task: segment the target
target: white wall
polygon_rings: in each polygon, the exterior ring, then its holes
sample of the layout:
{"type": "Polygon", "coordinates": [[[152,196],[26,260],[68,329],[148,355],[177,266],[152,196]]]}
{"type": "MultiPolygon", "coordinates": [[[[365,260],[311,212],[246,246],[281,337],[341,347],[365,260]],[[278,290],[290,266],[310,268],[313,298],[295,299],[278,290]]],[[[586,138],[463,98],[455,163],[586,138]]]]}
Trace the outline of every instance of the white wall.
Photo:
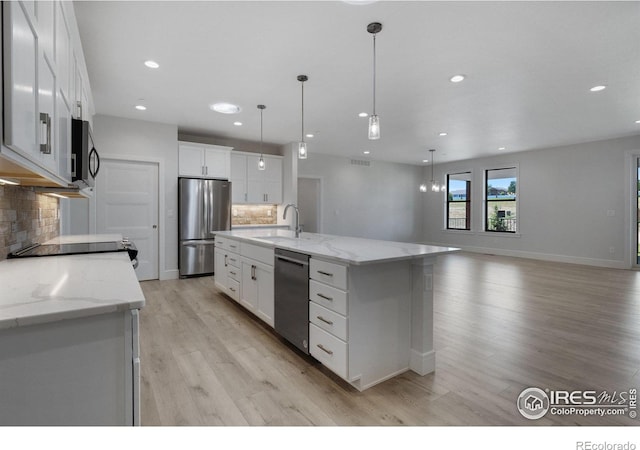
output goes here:
{"type": "Polygon", "coordinates": [[[164,198],[164,203],[160,205],[164,212],[164,219],[160,216],[160,252],[165,254],[163,259],[161,255],[160,279],[178,278],[178,260],[177,251],[178,245],[177,194],[178,161],[177,138],[177,126],[134,120],[102,115],[96,115],[94,119],[93,132],[95,144],[102,158],[113,158],[122,157],[128,159],[138,159],[146,161],[159,161],[161,168],[160,178],[161,182],[159,199],[164,198]]]}
{"type": "MultiPolygon", "coordinates": [[[[473,174],[472,189],[472,233],[444,231],[444,198],[442,194],[424,193],[424,242],[458,246],[466,250],[609,267],[629,267],[631,258],[631,194],[630,165],[632,153],[640,153],[640,136],[630,137],[498,156],[439,165],[435,167],[438,180],[444,180],[447,173],[471,170],[473,174]],[[516,163],[519,168],[519,194],[518,216],[519,236],[501,236],[494,233],[483,232],[483,178],[485,169],[508,167],[516,163]]],[[[425,179],[430,179],[430,167],[424,167],[425,179]]]]}
{"type": "Polygon", "coordinates": [[[422,170],[420,166],[373,161],[369,167],[350,164],[350,158],[310,153],[308,159],[298,161],[298,177],[316,177],[321,179],[321,216],[323,233],[330,234],[409,242],[420,241],[422,236],[422,207],[421,198],[417,188],[422,180],[422,170]]]}

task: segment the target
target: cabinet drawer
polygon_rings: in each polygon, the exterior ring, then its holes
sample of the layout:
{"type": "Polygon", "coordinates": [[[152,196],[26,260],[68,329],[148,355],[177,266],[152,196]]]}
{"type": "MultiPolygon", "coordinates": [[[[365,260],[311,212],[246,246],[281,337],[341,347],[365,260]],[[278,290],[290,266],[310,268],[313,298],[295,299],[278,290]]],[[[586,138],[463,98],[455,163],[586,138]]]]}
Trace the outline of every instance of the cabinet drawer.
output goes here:
{"type": "Polygon", "coordinates": [[[316,281],[311,279],[309,282],[309,292],[310,300],[342,315],[347,315],[347,294],[346,292],[316,281]]]}
{"type": "Polygon", "coordinates": [[[309,331],[310,354],[324,365],[342,378],[347,379],[347,344],[313,324],[309,324],[309,331]]]}
{"type": "Polygon", "coordinates": [[[227,269],[228,277],[233,280],[240,282],[241,280],[241,269],[230,265],[227,269]]]}
{"type": "Polygon", "coordinates": [[[263,263],[273,267],[274,265],[274,249],[246,243],[242,241],[240,251],[243,257],[246,257],[263,263]]]}
{"type": "Polygon", "coordinates": [[[227,282],[228,286],[227,292],[229,296],[233,299],[237,301],[239,300],[239,296],[240,284],[238,281],[231,278],[228,278],[227,282]]]}
{"type": "Polygon", "coordinates": [[[227,256],[227,264],[230,266],[234,266],[229,269],[230,270],[234,268],[235,268],[239,270],[241,266],[241,260],[239,255],[235,253],[231,252],[226,252],[227,256]]]}
{"type": "Polygon", "coordinates": [[[347,266],[342,265],[311,258],[310,263],[310,278],[344,290],[347,290],[347,266]]]}
{"type": "Polygon", "coordinates": [[[347,321],[346,317],[317,304],[314,302],[310,302],[309,307],[309,321],[319,327],[344,341],[347,341],[347,321]]]}
{"type": "Polygon", "coordinates": [[[238,241],[219,236],[215,235],[215,247],[220,248],[233,252],[240,253],[240,244],[238,241]]]}

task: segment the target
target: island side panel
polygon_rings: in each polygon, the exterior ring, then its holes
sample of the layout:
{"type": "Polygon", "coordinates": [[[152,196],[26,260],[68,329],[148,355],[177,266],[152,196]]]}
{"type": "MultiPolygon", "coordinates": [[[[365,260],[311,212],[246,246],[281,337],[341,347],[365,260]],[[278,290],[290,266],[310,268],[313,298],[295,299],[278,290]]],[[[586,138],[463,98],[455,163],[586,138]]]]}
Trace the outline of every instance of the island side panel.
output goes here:
{"type": "Polygon", "coordinates": [[[349,356],[349,380],[358,390],[363,390],[392,377],[409,370],[411,340],[412,278],[412,266],[410,261],[398,261],[394,262],[360,265],[350,265],[349,270],[349,356]]]}
{"type": "Polygon", "coordinates": [[[421,375],[425,375],[434,371],[436,363],[433,334],[433,267],[437,258],[433,256],[414,260],[412,266],[412,290],[411,335],[411,357],[410,366],[411,370],[421,375]]]}

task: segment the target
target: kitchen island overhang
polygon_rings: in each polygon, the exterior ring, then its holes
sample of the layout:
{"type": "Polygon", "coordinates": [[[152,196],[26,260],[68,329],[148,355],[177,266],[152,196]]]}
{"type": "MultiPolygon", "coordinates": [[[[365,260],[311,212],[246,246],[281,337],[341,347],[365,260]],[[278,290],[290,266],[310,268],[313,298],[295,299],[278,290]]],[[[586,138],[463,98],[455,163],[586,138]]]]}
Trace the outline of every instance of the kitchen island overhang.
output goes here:
{"type": "MultiPolygon", "coordinates": [[[[309,345],[313,356],[357,389],[361,391],[410,369],[423,376],[436,369],[433,333],[433,268],[438,256],[460,250],[455,248],[308,233],[303,233],[297,239],[290,230],[232,230],[219,233],[221,237],[247,244],[272,248],[276,247],[307,254],[314,260],[346,267],[347,284],[344,290],[347,307],[343,319],[348,323],[346,336],[339,336],[318,328],[310,316],[310,327],[316,332],[311,334],[309,345]],[[327,345],[313,342],[320,332],[328,341],[344,347],[344,364],[325,360],[327,345]],[[324,350],[313,355],[317,345],[324,350]]],[[[316,278],[311,273],[310,283],[332,289],[329,281],[316,278]]],[[[332,307],[315,298],[311,294],[310,303],[319,302],[319,307],[332,307]]],[[[335,355],[342,355],[339,347],[335,355]]]]}

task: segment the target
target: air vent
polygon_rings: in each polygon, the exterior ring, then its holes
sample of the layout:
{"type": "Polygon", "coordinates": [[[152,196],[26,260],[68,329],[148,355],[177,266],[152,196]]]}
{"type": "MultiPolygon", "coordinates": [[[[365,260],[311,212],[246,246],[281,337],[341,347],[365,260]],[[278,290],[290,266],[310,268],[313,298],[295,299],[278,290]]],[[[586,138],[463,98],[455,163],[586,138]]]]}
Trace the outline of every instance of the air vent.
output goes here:
{"type": "Polygon", "coordinates": [[[351,159],[350,161],[351,165],[355,165],[368,167],[371,165],[371,161],[365,160],[351,159]]]}

